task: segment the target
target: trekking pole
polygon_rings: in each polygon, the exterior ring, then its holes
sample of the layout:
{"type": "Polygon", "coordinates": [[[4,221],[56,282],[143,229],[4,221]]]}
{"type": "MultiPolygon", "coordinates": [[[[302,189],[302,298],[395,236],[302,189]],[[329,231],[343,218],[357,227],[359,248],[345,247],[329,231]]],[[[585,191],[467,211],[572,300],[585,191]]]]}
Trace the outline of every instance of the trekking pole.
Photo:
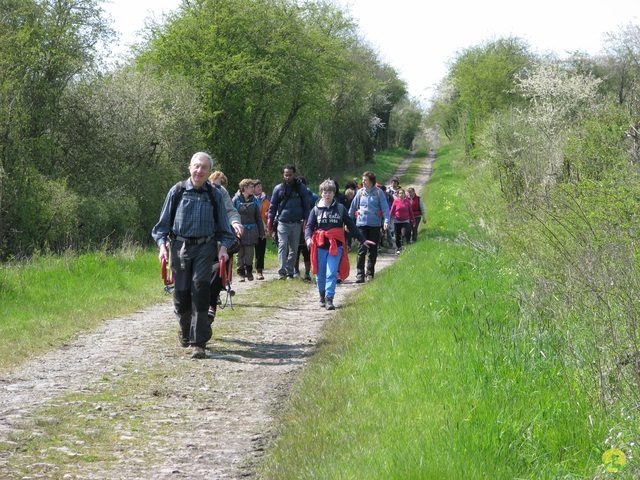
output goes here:
{"type": "Polygon", "coordinates": [[[173,272],[168,273],[167,268],[167,261],[164,259],[162,259],[161,266],[161,276],[163,280],[164,284],[164,291],[166,295],[172,292],[174,288],[173,281],[173,272]]]}
{"type": "Polygon", "coordinates": [[[232,298],[235,293],[231,288],[231,283],[233,263],[230,257],[225,261],[220,261],[219,273],[223,287],[227,293],[227,297],[224,304],[220,303],[220,308],[225,308],[228,303],[233,310],[233,303],[232,298]]]}

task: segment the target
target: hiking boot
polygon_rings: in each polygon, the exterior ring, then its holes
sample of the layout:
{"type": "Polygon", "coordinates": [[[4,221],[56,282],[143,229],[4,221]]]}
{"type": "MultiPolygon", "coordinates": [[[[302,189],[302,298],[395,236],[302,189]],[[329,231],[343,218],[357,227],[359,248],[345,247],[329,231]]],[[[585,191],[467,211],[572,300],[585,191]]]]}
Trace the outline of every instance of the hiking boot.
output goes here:
{"type": "Polygon", "coordinates": [[[254,279],[254,277],[251,271],[248,271],[247,274],[247,280],[249,281],[253,281],[254,279]]]}
{"type": "Polygon", "coordinates": [[[324,308],[326,305],[325,295],[324,293],[320,293],[320,299],[319,301],[320,307],[324,308]]]}
{"type": "Polygon", "coordinates": [[[194,346],[193,349],[192,358],[197,359],[203,359],[207,357],[205,347],[199,346],[194,346]]]}
{"type": "Polygon", "coordinates": [[[335,307],[333,303],[333,298],[331,297],[326,297],[326,309],[329,310],[335,310],[335,307]]]}
{"type": "Polygon", "coordinates": [[[304,281],[311,282],[312,280],[310,275],[307,271],[307,273],[305,273],[304,277],[304,281]]]}
{"type": "Polygon", "coordinates": [[[366,275],[366,281],[372,281],[374,277],[373,275],[366,275]]]}
{"type": "Polygon", "coordinates": [[[180,346],[184,348],[186,348],[190,346],[190,342],[189,335],[184,333],[180,331],[178,334],[179,342],[180,346]]]}
{"type": "Polygon", "coordinates": [[[257,280],[264,280],[264,278],[262,270],[259,270],[258,268],[257,273],[257,280]]]}
{"type": "Polygon", "coordinates": [[[360,274],[359,273],[356,277],[356,283],[364,283],[365,279],[364,280],[364,275],[360,274]]]}

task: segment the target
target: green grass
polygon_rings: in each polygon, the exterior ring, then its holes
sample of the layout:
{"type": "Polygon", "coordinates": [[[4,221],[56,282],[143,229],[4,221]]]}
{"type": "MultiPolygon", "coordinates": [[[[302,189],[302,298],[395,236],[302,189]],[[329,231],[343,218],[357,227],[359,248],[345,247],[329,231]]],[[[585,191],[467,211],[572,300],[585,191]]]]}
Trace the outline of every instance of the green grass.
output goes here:
{"type": "Polygon", "coordinates": [[[371,171],[375,173],[378,182],[382,184],[388,183],[389,179],[395,172],[399,164],[410,154],[407,149],[396,148],[375,154],[374,162],[362,165],[354,169],[343,172],[340,176],[339,186],[342,191],[346,183],[355,178],[360,183],[362,178],[362,174],[366,171],[371,171]]]}
{"type": "Polygon", "coordinates": [[[452,153],[440,152],[426,195],[429,220],[419,242],[407,250],[394,265],[387,269],[325,328],[323,347],[302,375],[281,420],[282,428],[259,473],[265,478],[452,478],[586,478],[599,471],[607,428],[606,419],[592,415],[587,396],[568,383],[552,351],[529,336],[519,322],[519,308],[512,291],[522,283],[517,273],[501,259],[499,250],[477,230],[460,194],[466,175],[451,165],[452,153]]]}

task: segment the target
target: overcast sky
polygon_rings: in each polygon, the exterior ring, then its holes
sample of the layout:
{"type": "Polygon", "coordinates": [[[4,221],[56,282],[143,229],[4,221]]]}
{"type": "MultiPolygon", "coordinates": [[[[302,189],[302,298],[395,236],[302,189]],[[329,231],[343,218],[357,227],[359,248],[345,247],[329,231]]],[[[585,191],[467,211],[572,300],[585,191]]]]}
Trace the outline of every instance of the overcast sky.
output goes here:
{"type": "MultiPolygon", "coordinates": [[[[443,0],[437,1],[415,0],[337,0],[338,4],[349,10],[359,24],[361,32],[378,51],[382,59],[396,68],[400,77],[406,81],[411,95],[419,100],[428,100],[434,92],[434,87],[446,76],[448,62],[457,52],[491,39],[508,36],[520,37],[529,43],[534,52],[553,51],[561,56],[579,49],[595,56],[603,45],[603,35],[607,32],[614,32],[627,23],[640,24],[640,3],[636,0],[609,0],[603,3],[572,0],[541,0],[525,3],[512,0],[462,0],[455,2],[443,0]]],[[[150,16],[160,19],[162,15],[177,8],[181,0],[108,0],[103,7],[115,21],[114,28],[120,32],[123,46],[135,40],[135,35],[144,25],[145,18],[150,16]]]]}

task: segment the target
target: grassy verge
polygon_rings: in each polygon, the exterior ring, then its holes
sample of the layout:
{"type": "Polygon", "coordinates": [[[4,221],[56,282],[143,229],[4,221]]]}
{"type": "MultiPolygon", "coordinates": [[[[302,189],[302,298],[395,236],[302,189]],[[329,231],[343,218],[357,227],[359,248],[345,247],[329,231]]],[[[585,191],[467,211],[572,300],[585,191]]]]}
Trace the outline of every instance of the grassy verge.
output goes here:
{"type": "MultiPolygon", "coordinates": [[[[94,328],[103,320],[130,313],[156,303],[167,301],[169,297],[164,295],[156,248],[143,250],[137,247],[127,247],[114,254],[101,252],[79,255],[34,257],[27,263],[3,265],[0,269],[0,302],[2,309],[0,320],[0,370],[16,366],[48,350],[68,341],[79,332],[94,328]]],[[[272,268],[276,262],[275,250],[270,244],[266,259],[267,267],[272,268]]]]}
{"type": "Polygon", "coordinates": [[[345,308],[325,329],[323,347],[303,374],[281,419],[282,428],[259,474],[265,478],[507,478],[584,478],[605,473],[602,466],[603,442],[609,429],[605,417],[592,415],[588,396],[568,382],[553,351],[530,337],[521,322],[514,290],[523,286],[520,277],[476,226],[460,194],[465,185],[465,172],[452,166],[453,152],[443,151],[434,167],[434,175],[424,195],[428,221],[419,241],[406,251],[395,265],[379,274],[376,282],[362,292],[352,307],[345,308]]]}

